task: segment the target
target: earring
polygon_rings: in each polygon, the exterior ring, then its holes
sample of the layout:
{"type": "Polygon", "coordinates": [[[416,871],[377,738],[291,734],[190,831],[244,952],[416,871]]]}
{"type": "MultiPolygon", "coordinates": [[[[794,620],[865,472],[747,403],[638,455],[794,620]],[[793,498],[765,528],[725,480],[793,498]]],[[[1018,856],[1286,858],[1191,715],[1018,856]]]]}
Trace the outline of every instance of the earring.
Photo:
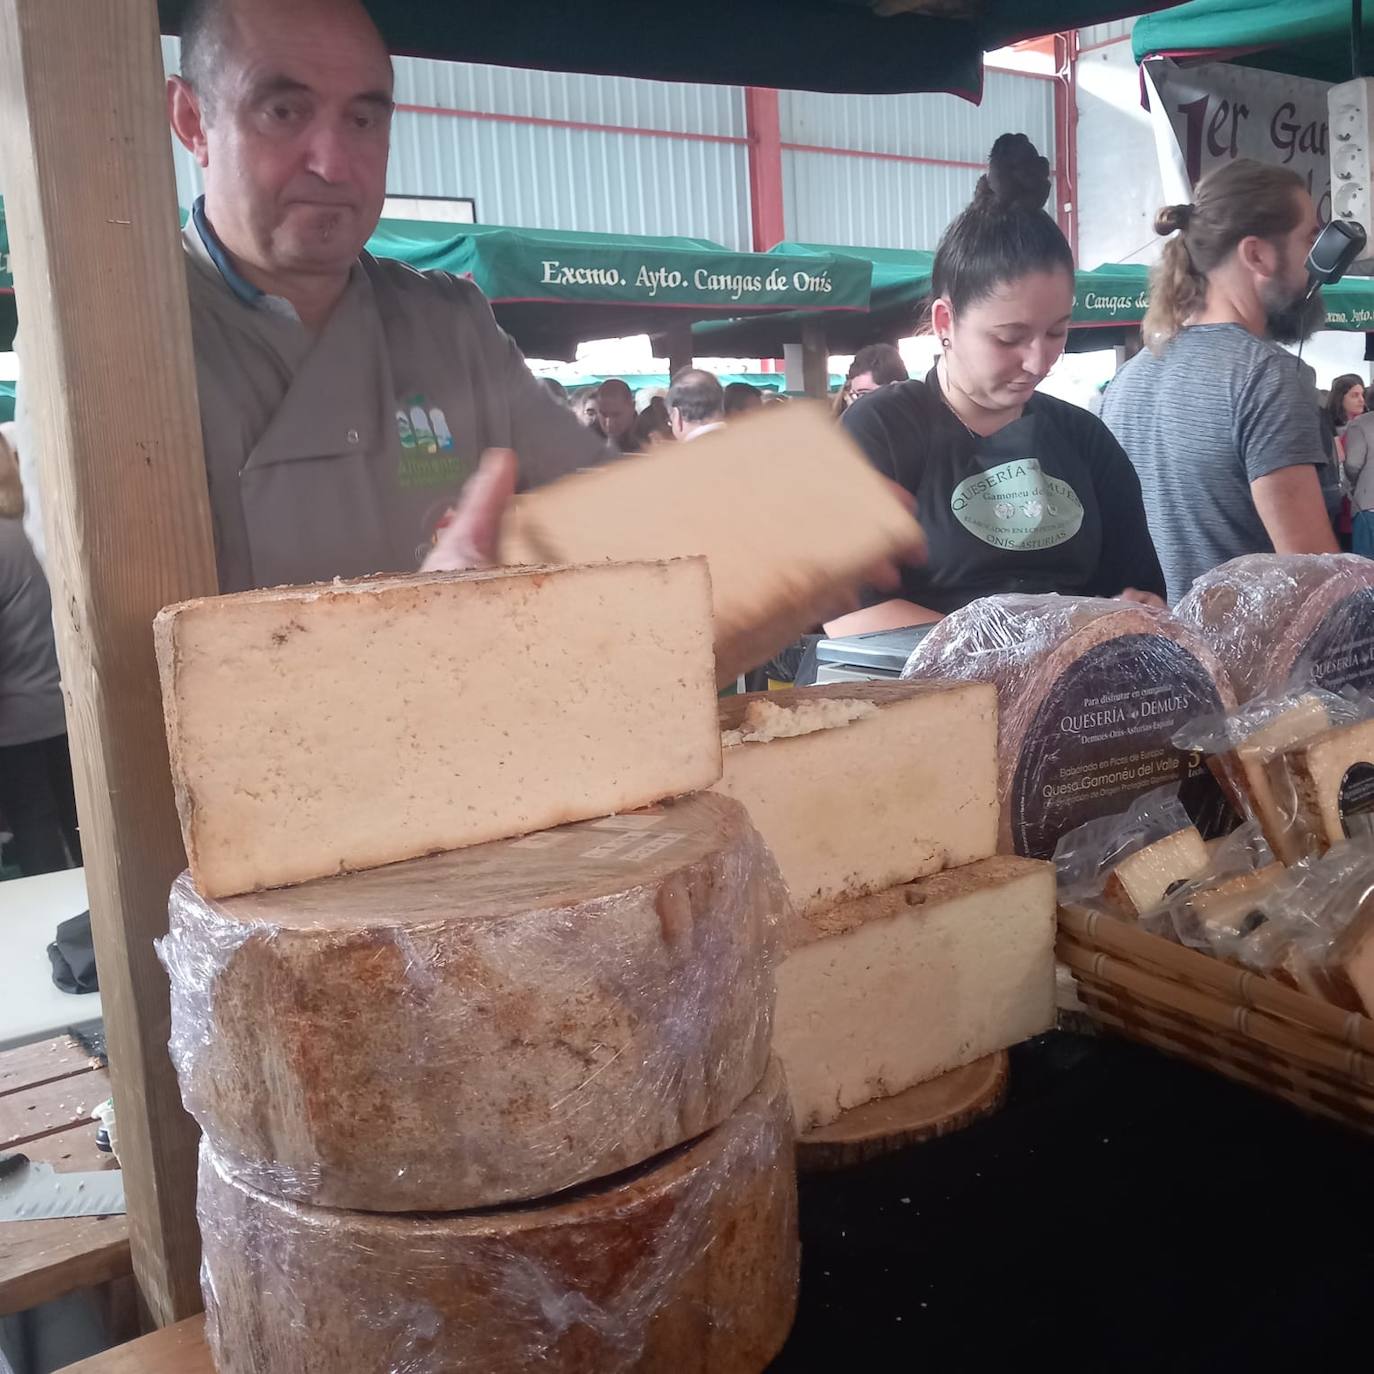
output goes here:
{"type": "Polygon", "coordinates": [[[942,347],[947,350],[951,347],[951,340],[947,337],[942,337],[940,340],[942,347]]]}

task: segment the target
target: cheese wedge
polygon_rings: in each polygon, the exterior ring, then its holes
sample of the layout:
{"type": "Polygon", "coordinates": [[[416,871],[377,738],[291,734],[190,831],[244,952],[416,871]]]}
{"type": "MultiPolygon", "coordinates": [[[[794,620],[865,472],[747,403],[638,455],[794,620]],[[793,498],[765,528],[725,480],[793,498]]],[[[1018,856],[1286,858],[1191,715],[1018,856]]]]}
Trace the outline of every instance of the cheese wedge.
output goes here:
{"type": "Polygon", "coordinates": [[[705,555],[709,560],[714,599],[718,675],[723,684],[759,665],[810,628],[821,615],[820,604],[838,588],[855,586],[881,561],[909,554],[922,544],[920,527],[886,482],[824,410],[811,403],[794,402],[785,407],[770,408],[686,445],[671,445],[559,481],[518,498],[502,530],[502,559],[508,563],[569,563],[705,555]]]}
{"type": "Polygon", "coordinates": [[[846,1109],[899,1092],[1053,1027],[1055,1020],[1055,869],[1050,863],[1000,856],[840,906],[808,920],[809,940],[788,954],[780,968],[773,1048],[786,1067],[798,1129],[805,1131],[834,1120],[846,1109]]]}
{"type": "Polygon", "coordinates": [[[813,912],[938,871],[990,857],[997,850],[997,694],[989,684],[850,683],[755,694],[724,699],[720,714],[725,743],[725,769],[717,790],[744,804],[777,860],[799,910],[813,912]]]}
{"type": "Polygon", "coordinates": [[[1282,864],[1274,863],[1251,872],[1232,876],[1188,895],[1174,911],[1175,923],[1180,939],[1195,947],[1202,945],[1211,950],[1218,941],[1238,940],[1264,924],[1265,917],[1259,907],[1286,871],[1282,864]]]}
{"type": "Polygon", "coordinates": [[[1281,757],[1295,797],[1295,827],[1307,851],[1320,854],[1349,838],[1374,836],[1374,721],[1367,721],[1331,730],[1286,751],[1281,757]]]}
{"type": "Polygon", "coordinates": [[[1210,758],[1209,765],[1238,811],[1257,820],[1273,853],[1282,863],[1292,864],[1305,856],[1305,839],[1296,824],[1295,802],[1285,770],[1275,762],[1283,752],[1328,730],[1331,723],[1327,707],[1316,697],[1306,697],[1252,734],[1232,751],[1210,758]]]}
{"type": "Polygon", "coordinates": [[[1335,940],[1327,960],[1327,971],[1334,994],[1331,1000],[1348,1009],[1361,1011],[1367,1016],[1374,1017],[1374,901],[1366,899],[1354,919],[1335,940]]]}
{"type": "Polygon", "coordinates": [[[198,891],[209,898],[299,882],[624,811],[712,785],[720,774],[707,568],[697,559],[632,565],[388,577],[250,592],[183,603],[160,612],[155,631],[171,762],[187,857],[198,891]]]}
{"type": "Polygon", "coordinates": [[[1115,866],[1104,887],[1104,897],[1110,905],[1130,915],[1140,915],[1159,907],[1175,886],[1188,881],[1205,872],[1210,863],[1209,851],[1196,828],[1188,827],[1140,850],[1115,866]]]}

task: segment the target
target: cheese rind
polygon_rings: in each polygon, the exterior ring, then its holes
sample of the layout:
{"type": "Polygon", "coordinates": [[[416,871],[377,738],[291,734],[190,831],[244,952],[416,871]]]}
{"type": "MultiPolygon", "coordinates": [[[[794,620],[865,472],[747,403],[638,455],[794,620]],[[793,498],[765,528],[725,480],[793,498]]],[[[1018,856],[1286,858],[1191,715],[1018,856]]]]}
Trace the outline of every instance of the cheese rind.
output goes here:
{"type": "Polygon", "coordinates": [[[788,900],[775,866],[740,805],[707,792],[648,811],[452,852],[372,871],[216,902],[204,901],[183,876],[173,894],[170,934],[160,948],[171,975],[172,1049],[186,1105],[236,1173],[264,1191],[328,1206],[374,1211],[455,1210],[541,1196],[632,1166],[718,1124],[756,1087],[769,1056],[775,954],[788,900]]]}
{"type": "Polygon", "coordinates": [[[899,1092],[1053,1027],[1055,1019],[1055,870],[1051,864],[1000,856],[931,877],[833,909],[809,919],[811,940],[788,953],[779,971],[774,1049],[786,1068],[798,1128],[803,1132],[832,1121],[848,1108],[899,1092]]]}
{"type": "Polygon", "coordinates": [[[1195,828],[1189,827],[1143,848],[1117,864],[1107,878],[1103,895],[1109,904],[1131,915],[1141,915],[1161,905],[1172,888],[1201,874],[1210,866],[1210,856],[1202,837],[1195,828]]]}
{"type": "Polygon", "coordinates": [[[775,738],[727,746],[724,774],[716,790],[743,803],[778,861],[799,911],[812,912],[947,868],[990,857],[997,847],[997,709],[994,689],[983,684],[851,683],[731,697],[721,702],[721,726],[727,737],[767,707],[769,718],[781,714],[812,723],[834,720],[840,723],[791,735],[774,721],[775,738]],[[877,708],[856,714],[855,704],[877,708]]]}
{"type": "Polygon", "coordinates": [[[198,1211],[204,1248],[202,1276],[208,1336],[219,1374],[368,1374],[406,1370],[451,1374],[510,1374],[535,1369],[562,1374],[750,1374],[766,1368],[785,1340],[795,1309],[799,1262],[792,1124],[782,1076],[774,1066],[756,1092],[711,1134],[637,1171],[537,1206],[478,1214],[391,1216],[329,1211],[275,1199],[241,1184],[207,1146],[202,1147],[198,1211]]]}
{"type": "Polygon", "coordinates": [[[203,894],[221,896],[362,869],[637,807],[711,785],[720,774],[708,579],[705,563],[699,559],[653,564],[391,577],[244,593],[183,603],[160,612],[155,631],[173,775],[190,870],[203,894]]]}
{"type": "Polygon", "coordinates": [[[718,673],[723,683],[760,664],[811,626],[821,599],[865,579],[877,563],[910,553],[921,541],[920,526],[856,446],[817,405],[797,401],[733,423],[686,446],[673,445],[564,479],[518,498],[502,530],[502,557],[506,563],[580,562],[703,555],[709,560],[714,598],[718,673]]]}

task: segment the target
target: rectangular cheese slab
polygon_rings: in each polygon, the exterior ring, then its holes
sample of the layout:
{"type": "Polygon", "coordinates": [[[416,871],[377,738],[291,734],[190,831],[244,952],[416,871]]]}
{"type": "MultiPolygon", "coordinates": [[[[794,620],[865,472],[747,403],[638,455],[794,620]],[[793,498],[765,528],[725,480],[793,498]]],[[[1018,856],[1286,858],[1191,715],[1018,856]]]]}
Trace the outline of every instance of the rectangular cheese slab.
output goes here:
{"type": "Polygon", "coordinates": [[[726,698],[720,705],[725,744],[724,773],[717,790],[743,803],[775,856],[799,911],[812,912],[944,869],[988,858],[997,851],[997,696],[991,684],[911,683],[836,684],[726,698]]]}
{"type": "Polygon", "coordinates": [[[822,618],[818,605],[838,587],[854,587],[880,561],[906,555],[921,546],[921,528],[892,489],[819,405],[794,401],[735,422],[688,445],[668,445],[589,472],[577,474],[518,498],[502,529],[502,559],[508,563],[570,563],[699,555],[708,557],[713,585],[719,681],[726,683],[763,662],[822,618]]]}
{"type": "Polygon", "coordinates": [[[786,1068],[798,1128],[804,1132],[834,1120],[846,1109],[899,1092],[1051,1028],[1055,1021],[1055,869],[1050,863],[1000,856],[859,900],[809,919],[809,941],[790,951],[779,971],[773,1049],[786,1068]]]}
{"type": "Polygon", "coordinates": [[[155,632],[172,769],[189,866],[200,894],[215,898],[379,865],[636,808],[713,785],[721,769],[712,650],[709,575],[703,559],[659,563],[386,577],[257,591],[181,603],[158,614],[155,632]]]}

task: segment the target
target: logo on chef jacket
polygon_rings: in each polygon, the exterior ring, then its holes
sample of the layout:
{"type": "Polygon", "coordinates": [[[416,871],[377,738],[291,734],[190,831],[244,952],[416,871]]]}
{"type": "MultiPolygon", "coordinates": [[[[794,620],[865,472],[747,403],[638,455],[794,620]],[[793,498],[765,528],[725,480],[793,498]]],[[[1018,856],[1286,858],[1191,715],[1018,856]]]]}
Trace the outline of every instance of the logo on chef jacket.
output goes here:
{"type": "Polygon", "coordinates": [[[970,477],[956,487],[951,498],[951,509],[957,520],[972,534],[991,547],[1014,551],[1036,551],[1056,547],[1069,541],[1081,530],[1085,510],[1076,492],[1067,482],[1044,473],[1037,459],[1027,458],[1005,463],[970,477]]]}
{"type": "Polygon", "coordinates": [[[459,462],[455,450],[454,439],[444,412],[440,407],[429,405],[423,395],[417,393],[397,405],[395,417],[401,450],[398,478],[401,488],[419,488],[452,484],[459,477],[459,462]]]}

